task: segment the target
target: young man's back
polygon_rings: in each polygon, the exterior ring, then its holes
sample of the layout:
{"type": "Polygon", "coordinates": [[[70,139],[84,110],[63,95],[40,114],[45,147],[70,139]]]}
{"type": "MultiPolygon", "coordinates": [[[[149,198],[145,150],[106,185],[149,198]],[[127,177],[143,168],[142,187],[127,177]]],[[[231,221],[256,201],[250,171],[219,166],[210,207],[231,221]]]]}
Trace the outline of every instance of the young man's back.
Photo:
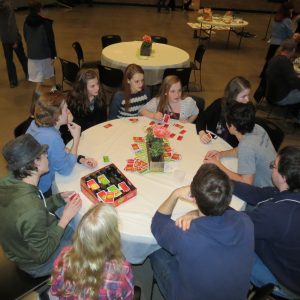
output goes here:
{"type": "Polygon", "coordinates": [[[174,222],[167,216],[157,213],[153,220],[152,231],[158,242],[165,249],[176,255],[170,266],[170,277],[168,295],[168,299],[199,299],[222,300],[224,299],[239,300],[244,298],[249,287],[249,281],[250,273],[253,261],[253,246],[254,242],[253,231],[253,225],[249,218],[245,215],[229,209],[221,216],[210,216],[194,219],[189,230],[185,231],[175,226],[174,222]],[[163,232],[160,228],[164,228],[163,232]]]}

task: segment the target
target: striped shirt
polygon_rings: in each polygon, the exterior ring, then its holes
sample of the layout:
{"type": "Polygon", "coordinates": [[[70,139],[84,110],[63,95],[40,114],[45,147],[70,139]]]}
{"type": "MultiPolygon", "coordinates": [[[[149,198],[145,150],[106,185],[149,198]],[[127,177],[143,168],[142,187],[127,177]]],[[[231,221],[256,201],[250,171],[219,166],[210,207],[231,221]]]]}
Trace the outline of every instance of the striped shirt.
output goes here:
{"type": "Polygon", "coordinates": [[[124,92],[120,91],[116,93],[113,97],[112,102],[110,107],[109,118],[110,120],[113,119],[119,118],[134,117],[138,116],[138,113],[141,107],[142,107],[149,101],[150,97],[150,92],[148,88],[145,88],[144,91],[139,92],[135,94],[132,94],[130,100],[130,105],[127,112],[125,109],[125,105],[124,92]]]}

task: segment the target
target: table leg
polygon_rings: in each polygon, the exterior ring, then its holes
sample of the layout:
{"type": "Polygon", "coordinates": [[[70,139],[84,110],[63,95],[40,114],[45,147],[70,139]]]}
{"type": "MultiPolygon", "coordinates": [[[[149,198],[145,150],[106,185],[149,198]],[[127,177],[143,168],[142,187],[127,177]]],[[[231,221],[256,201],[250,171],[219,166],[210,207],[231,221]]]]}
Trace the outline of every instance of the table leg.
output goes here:
{"type": "Polygon", "coordinates": [[[243,37],[244,27],[243,27],[241,32],[239,33],[241,33],[240,36],[238,47],[238,49],[240,49],[241,43],[243,37]]]}
{"type": "Polygon", "coordinates": [[[228,48],[229,44],[230,36],[232,30],[231,26],[228,33],[228,35],[226,44],[226,48],[228,48]]]}
{"type": "Polygon", "coordinates": [[[197,29],[194,29],[193,36],[193,38],[198,38],[197,29]]]}

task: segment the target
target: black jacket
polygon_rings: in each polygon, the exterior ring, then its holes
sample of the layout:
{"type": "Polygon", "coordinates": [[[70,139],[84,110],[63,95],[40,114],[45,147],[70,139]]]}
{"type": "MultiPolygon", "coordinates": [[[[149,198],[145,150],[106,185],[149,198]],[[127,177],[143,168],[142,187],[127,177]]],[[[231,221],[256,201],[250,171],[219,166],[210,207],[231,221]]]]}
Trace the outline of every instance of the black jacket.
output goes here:
{"type": "Polygon", "coordinates": [[[52,27],[53,21],[49,19],[36,14],[29,14],[25,19],[23,31],[24,31],[24,37],[27,44],[27,48],[28,58],[33,59],[44,59],[49,58],[53,59],[57,56],[56,50],[54,36],[53,28],[52,27]]]}

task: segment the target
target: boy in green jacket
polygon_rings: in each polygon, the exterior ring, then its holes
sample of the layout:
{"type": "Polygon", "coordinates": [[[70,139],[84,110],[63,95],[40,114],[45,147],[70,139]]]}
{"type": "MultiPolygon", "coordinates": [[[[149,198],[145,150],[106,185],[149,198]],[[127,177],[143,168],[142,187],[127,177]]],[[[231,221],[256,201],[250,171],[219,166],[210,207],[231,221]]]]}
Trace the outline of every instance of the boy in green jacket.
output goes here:
{"type": "Polygon", "coordinates": [[[53,263],[56,257],[60,252],[61,248],[72,243],[71,242],[73,231],[68,224],[81,208],[81,200],[79,196],[73,192],[64,192],[45,199],[37,187],[40,178],[44,173],[48,172],[48,159],[47,155],[48,145],[40,145],[30,134],[25,134],[11,141],[4,146],[2,153],[7,163],[9,174],[0,180],[0,217],[1,221],[0,232],[0,241],[4,251],[11,260],[17,263],[18,267],[34,277],[39,277],[47,275],[51,273],[53,263]],[[60,220],[52,213],[65,204],[61,219],[60,220]]]}

